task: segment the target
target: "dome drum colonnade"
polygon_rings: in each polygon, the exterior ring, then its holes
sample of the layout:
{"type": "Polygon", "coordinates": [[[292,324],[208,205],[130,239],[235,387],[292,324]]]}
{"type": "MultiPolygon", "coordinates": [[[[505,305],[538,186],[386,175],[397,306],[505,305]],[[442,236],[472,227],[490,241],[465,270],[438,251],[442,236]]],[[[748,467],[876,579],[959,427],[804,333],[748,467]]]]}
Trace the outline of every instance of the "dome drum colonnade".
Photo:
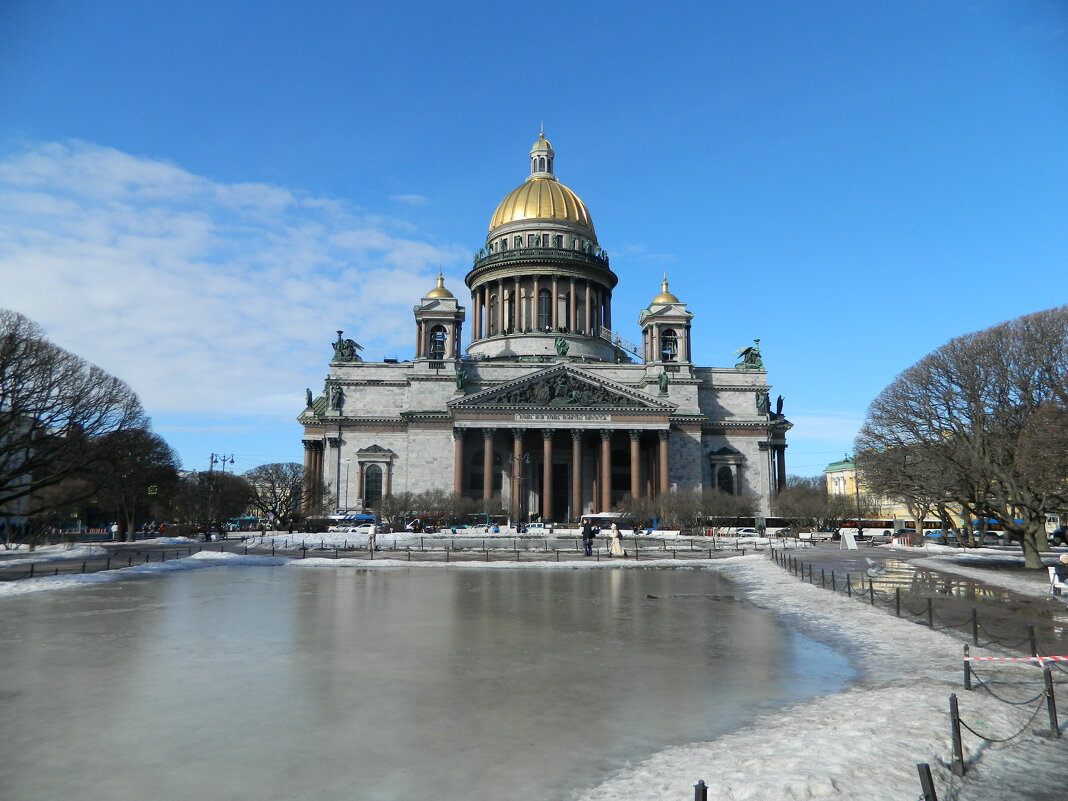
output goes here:
{"type": "Polygon", "coordinates": [[[609,266],[608,255],[599,247],[590,212],[576,194],[557,180],[553,172],[554,151],[542,134],[530,150],[530,174],[525,182],[505,196],[492,214],[484,247],[476,254],[474,264],[465,281],[471,291],[472,341],[467,354],[472,358],[498,358],[504,354],[514,358],[533,359],[555,353],[558,337],[576,346],[576,354],[592,360],[613,360],[615,351],[601,336],[603,329],[611,329],[611,294],[618,281],[609,266]],[[497,337],[515,338],[504,351],[497,337]]]}

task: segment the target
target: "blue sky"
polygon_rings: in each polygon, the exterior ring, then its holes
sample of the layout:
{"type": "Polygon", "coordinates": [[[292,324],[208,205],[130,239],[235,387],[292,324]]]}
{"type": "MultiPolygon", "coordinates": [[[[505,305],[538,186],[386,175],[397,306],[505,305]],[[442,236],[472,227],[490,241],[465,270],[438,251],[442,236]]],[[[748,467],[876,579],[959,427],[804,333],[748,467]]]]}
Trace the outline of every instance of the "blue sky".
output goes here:
{"type": "Polygon", "coordinates": [[[848,450],[869,403],[896,374],[950,338],[1063,302],[1068,228],[1068,4],[1060,2],[772,2],[436,3],[9,0],[0,4],[0,304],[38,320],[56,341],[129,381],[188,468],[206,468],[210,452],[234,454],[238,473],[263,462],[301,460],[299,414],[306,386],[321,388],[336,328],[362,343],[367,359],[412,355],[412,307],[442,269],[456,295],[498,200],[526,177],[528,149],[542,123],[557,152],[556,173],[586,202],[620,281],[612,310],[618,333],[637,341],[637,313],[658,291],[662,271],[694,314],[694,359],[701,365],[730,366],[734,351],[759,336],[770,380],[794,423],[787,458],[791,473],[814,474],[848,450]]]}

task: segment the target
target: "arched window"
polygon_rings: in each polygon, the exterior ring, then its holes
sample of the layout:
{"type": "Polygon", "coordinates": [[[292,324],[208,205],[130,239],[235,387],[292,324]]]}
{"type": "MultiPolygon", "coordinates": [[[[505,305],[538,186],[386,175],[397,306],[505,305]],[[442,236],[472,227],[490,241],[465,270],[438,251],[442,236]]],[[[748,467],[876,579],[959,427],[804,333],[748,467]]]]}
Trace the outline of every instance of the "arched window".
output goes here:
{"type": "Polygon", "coordinates": [[[383,470],[381,466],[377,464],[370,464],[365,468],[364,481],[364,504],[368,507],[374,507],[382,497],[383,491],[383,470]]]}
{"type": "Polygon", "coordinates": [[[715,482],[716,488],[723,492],[731,495],[735,494],[734,478],[730,467],[723,465],[716,470],[716,478],[715,482]]]}
{"type": "Polygon", "coordinates": [[[488,311],[488,327],[489,335],[493,336],[498,333],[498,324],[499,320],[498,309],[498,296],[495,294],[490,296],[488,311]]]}
{"type": "Polygon", "coordinates": [[[660,342],[660,349],[661,361],[667,362],[672,361],[676,361],[678,357],[678,340],[676,332],[672,329],[666,329],[661,333],[660,342]]]}
{"type": "Polygon", "coordinates": [[[537,327],[540,331],[544,331],[550,328],[552,323],[551,304],[551,290],[543,288],[539,290],[537,308],[537,327]]]}
{"type": "Polygon", "coordinates": [[[516,235],[513,240],[514,248],[521,249],[523,245],[522,242],[522,236],[516,235]]]}
{"type": "Polygon", "coordinates": [[[444,326],[440,325],[436,325],[431,329],[430,336],[429,358],[432,360],[443,360],[446,356],[447,332],[444,326]]]}

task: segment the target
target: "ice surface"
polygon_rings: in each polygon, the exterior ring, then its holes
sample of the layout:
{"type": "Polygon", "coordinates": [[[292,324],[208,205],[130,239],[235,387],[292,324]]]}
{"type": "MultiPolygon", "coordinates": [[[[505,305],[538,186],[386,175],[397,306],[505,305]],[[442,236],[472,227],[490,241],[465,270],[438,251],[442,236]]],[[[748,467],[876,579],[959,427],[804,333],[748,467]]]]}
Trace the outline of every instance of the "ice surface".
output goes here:
{"type": "MultiPolygon", "coordinates": [[[[1008,706],[982,690],[964,691],[961,682],[961,649],[959,641],[798,580],[761,556],[678,562],[673,560],[560,563],[553,562],[431,563],[394,559],[356,560],[268,558],[204,552],[187,559],[149,564],[101,574],[48,578],[0,585],[0,594],[73,586],[210,566],[286,565],[293,568],[374,571],[388,575],[392,570],[609,571],[663,568],[718,571],[742,587],[749,602],[771,611],[797,631],[847,653],[861,672],[855,687],[835,695],[799,703],[766,714],[750,725],[708,741],[671,747],[618,771],[581,795],[583,801],[652,800],[674,801],[691,797],[693,784],[703,778],[714,801],[761,799],[914,799],[919,793],[915,763],[930,763],[942,801],[1062,800],[1068,793],[1068,740],[1050,740],[1035,733],[1047,728],[1046,712],[1035,705],[1008,706]],[[963,720],[996,739],[1022,730],[1021,736],[1006,745],[987,745],[966,731],[963,737],[970,772],[962,780],[947,769],[951,753],[948,711],[949,693],[958,694],[963,720]]],[[[1040,692],[1041,671],[1029,664],[982,666],[981,677],[997,682],[1000,695],[1020,700],[1040,692]]],[[[1030,577],[992,577],[991,571],[960,564],[960,551],[952,548],[953,558],[937,556],[929,566],[959,572],[1025,592],[1034,590],[1030,577]]],[[[990,556],[968,554],[967,561],[1013,558],[1000,551],[990,556]]],[[[1064,674],[1057,673],[1058,689],[1068,687],[1064,674]]],[[[998,656],[1002,652],[992,649],[972,653],[998,656]]],[[[419,754],[405,754],[404,759],[419,759],[419,754]]]]}

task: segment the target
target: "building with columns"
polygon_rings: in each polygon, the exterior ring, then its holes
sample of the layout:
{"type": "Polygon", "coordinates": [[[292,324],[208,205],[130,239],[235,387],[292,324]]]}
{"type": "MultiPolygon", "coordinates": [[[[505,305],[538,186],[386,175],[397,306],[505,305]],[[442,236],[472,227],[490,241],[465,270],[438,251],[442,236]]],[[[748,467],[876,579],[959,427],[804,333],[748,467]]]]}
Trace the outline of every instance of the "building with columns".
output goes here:
{"type": "Polygon", "coordinates": [[[753,496],[762,515],[770,514],[771,497],[785,481],[785,436],[791,425],[781,414],[781,400],[773,412],[758,340],[730,367],[700,367],[692,364],[693,315],[661,279],[659,292],[638,315],[642,344],[634,345],[613,332],[612,292],[619,281],[598,241],[589,210],[576,194],[556,179],[552,144],[541,135],[530,150],[530,174],[493,210],[486,239],[465,279],[470,305],[463,307],[441,277],[414,307],[415,358],[404,362],[366,362],[357,353],[359,346],[339,333],[321,396],[309,395],[298,421],[304,428],[305,470],[339,512],[371,510],[384,494],[440,489],[503,505],[514,520],[574,521],[583,513],[610,511],[627,497],[648,497],[712,487],[753,496]],[[465,350],[461,345],[464,322],[469,324],[470,340],[465,350]]]}

